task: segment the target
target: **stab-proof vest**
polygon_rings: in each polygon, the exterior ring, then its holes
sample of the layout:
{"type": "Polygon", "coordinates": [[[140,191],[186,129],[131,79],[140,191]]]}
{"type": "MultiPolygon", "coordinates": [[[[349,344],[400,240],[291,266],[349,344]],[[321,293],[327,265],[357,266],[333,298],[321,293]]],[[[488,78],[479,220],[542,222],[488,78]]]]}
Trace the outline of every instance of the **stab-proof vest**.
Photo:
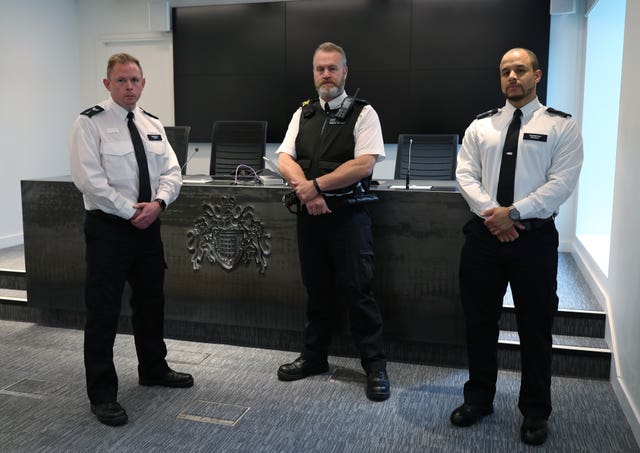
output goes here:
{"type": "MultiPolygon", "coordinates": [[[[299,129],[295,143],[297,156],[297,162],[303,170],[307,179],[312,179],[331,172],[341,164],[354,158],[355,141],[353,132],[357,119],[367,102],[356,98],[351,110],[343,121],[335,118],[335,112],[328,114],[321,108],[319,100],[315,99],[303,105],[300,118],[299,129]]],[[[350,186],[334,192],[346,192],[352,190],[354,186],[350,186]]],[[[366,178],[365,188],[368,188],[370,178],[366,178]]]]}

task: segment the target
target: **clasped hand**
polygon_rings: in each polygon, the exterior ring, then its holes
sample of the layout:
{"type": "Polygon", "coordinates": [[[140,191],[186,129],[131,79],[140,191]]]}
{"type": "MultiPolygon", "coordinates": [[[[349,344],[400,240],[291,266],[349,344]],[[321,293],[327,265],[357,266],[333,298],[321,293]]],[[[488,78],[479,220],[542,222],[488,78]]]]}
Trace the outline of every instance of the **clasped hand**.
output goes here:
{"type": "Polygon", "coordinates": [[[485,219],[484,224],[495,237],[501,242],[514,242],[519,236],[518,229],[523,230],[526,228],[518,221],[514,222],[509,217],[509,208],[505,207],[495,207],[484,211],[480,214],[485,219]]]}
{"type": "Polygon", "coordinates": [[[294,188],[296,195],[302,204],[306,206],[307,212],[311,215],[318,215],[330,213],[332,212],[328,207],[326,201],[322,195],[318,193],[318,192],[314,186],[313,181],[309,180],[302,181],[291,181],[290,185],[294,188]]]}
{"type": "Polygon", "coordinates": [[[151,202],[142,202],[134,204],[133,207],[137,211],[130,220],[133,226],[142,230],[147,228],[157,219],[161,212],[161,208],[158,202],[153,201],[151,202]]]}

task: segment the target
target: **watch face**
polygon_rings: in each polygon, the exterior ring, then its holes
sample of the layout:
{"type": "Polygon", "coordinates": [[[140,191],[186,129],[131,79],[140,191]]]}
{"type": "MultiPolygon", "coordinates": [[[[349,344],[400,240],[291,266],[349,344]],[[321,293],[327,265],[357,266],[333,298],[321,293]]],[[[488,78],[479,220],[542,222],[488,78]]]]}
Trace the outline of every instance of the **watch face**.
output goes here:
{"type": "Polygon", "coordinates": [[[520,219],[519,211],[517,209],[513,208],[512,207],[509,211],[509,217],[511,220],[516,221],[520,219]]]}

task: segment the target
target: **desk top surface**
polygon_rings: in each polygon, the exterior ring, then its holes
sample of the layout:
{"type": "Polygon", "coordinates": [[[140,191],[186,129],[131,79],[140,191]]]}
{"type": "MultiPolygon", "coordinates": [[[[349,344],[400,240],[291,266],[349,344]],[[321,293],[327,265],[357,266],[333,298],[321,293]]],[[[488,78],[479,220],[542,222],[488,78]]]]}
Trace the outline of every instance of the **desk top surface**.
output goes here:
{"type": "MultiPolygon", "coordinates": [[[[425,192],[460,192],[456,181],[430,180],[415,180],[410,182],[410,188],[406,190],[406,182],[403,180],[374,180],[371,187],[372,191],[394,191],[402,192],[406,191],[425,192]]],[[[282,189],[288,187],[285,185],[265,185],[253,180],[241,180],[236,183],[232,180],[226,179],[208,179],[203,177],[206,175],[185,175],[184,186],[212,186],[216,187],[229,186],[282,189]],[[195,182],[196,176],[203,176],[202,182],[195,182]],[[189,180],[190,177],[194,179],[189,180]]],[[[73,182],[70,175],[40,178],[27,179],[24,181],[61,182],[73,182]]]]}

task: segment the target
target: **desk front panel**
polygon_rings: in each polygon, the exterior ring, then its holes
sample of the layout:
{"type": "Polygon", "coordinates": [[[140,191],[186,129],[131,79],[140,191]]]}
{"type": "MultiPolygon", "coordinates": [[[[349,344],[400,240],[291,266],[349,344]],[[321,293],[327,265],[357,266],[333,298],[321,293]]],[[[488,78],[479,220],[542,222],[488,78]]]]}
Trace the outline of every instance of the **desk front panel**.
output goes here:
{"type": "MultiPolygon", "coordinates": [[[[301,281],[295,228],[296,216],[289,213],[280,201],[287,188],[275,187],[194,184],[183,186],[180,198],[162,214],[162,232],[168,269],[165,277],[166,319],[224,326],[261,328],[279,331],[300,332],[304,326],[306,293],[301,281]],[[203,259],[196,260],[198,250],[203,259]]],[[[386,337],[391,340],[461,344],[463,337],[462,313],[459,300],[458,275],[459,254],[463,239],[461,227],[471,215],[460,194],[454,191],[396,191],[380,187],[376,191],[381,201],[371,205],[376,256],[375,294],[384,314],[386,337]]],[[[81,196],[67,177],[22,182],[24,234],[29,306],[75,311],[84,311],[84,246],[83,229],[84,213],[81,196]]],[[[348,333],[347,323],[343,316],[336,319],[337,329],[348,333]]],[[[128,305],[126,294],[123,307],[128,305]]]]}

